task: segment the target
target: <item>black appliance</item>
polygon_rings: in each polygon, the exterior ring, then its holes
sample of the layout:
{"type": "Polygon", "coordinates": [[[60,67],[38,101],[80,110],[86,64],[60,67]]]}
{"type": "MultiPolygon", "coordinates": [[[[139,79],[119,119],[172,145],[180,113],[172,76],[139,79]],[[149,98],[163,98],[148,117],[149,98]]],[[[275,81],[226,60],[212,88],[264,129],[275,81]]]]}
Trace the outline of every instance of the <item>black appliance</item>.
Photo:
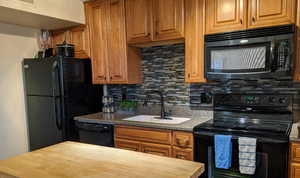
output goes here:
{"type": "Polygon", "coordinates": [[[63,43],[64,44],[60,44],[56,45],[56,52],[57,56],[68,57],[74,57],[75,55],[75,46],[71,44],[67,44],[65,40],[63,43]]]}
{"type": "Polygon", "coordinates": [[[92,123],[88,123],[76,121],[76,126],[78,130],[79,134],[79,141],[83,143],[92,144],[103,146],[107,146],[112,147],[114,146],[114,129],[113,125],[101,124],[92,123]]]}
{"type": "Polygon", "coordinates": [[[102,87],[93,85],[92,84],[91,61],[88,59],[80,59],[57,57],[51,57],[53,58],[37,59],[24,59],[23,63],[24,71],[24,77],[27,105],[28,126],[29,132],[30,150],[34,150],[61,142],[67,140],[78,140],[78,135],[76,132],[73,117],[81,115],[89,114],[101,111],[101,107],[102,87]]]}
{"type": "Polygon", "coordinates": [[[286,25],[284,26],[278,26],[265,28],[253,29],[219,34],[205,35],[205,74],[207,79],[215,80],[244,79],[281,79],[285,80],[292,79],[292,64],[294,56],[294,41],[295,25],[286,25]]]}
{"type": "Polygon", "coordinates": [[[288,162],[289,135],[291,130],[293,120],[293,116],[291,107],[293,98],[291,95],[271,94],[216,94],[214,97],[214,116],[213,120],[208,121],[194,128],[195,144],[195,161],[205,163],[206,170],[200,178],[287,178],[288,162]],[[256,172],[253,176],[239,174],[238,147],[238,140],[239,136],[257,138],[257,149],[256,172]],[[232,166],[229,170],[221,169],[216,169],[214,161],[214,134],[233,135],[233,148],[232,166]]]}

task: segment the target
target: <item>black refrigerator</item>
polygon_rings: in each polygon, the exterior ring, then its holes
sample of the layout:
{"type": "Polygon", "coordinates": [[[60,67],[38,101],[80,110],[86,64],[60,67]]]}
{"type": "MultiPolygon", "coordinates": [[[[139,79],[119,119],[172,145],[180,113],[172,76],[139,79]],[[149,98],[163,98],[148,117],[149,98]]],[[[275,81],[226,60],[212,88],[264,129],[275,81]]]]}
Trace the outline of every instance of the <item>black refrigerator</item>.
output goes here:
{"type": "Polygon", "coordinates": [[[23,64],[24,78],[27,108],[27,122],[29,135],[30,149],[31,151],[61,142],[69,140],[73,141],[77,141],[78,137],[73,118],[76,116],[94,113],[101,111],[102,105],[101,101],[103,89],[102,91],[102,86],[92,84],[92,80],[91,61],[88,59],[81,59],[57,57],[50,57],[52,58],[38,59],[24,59],[23,64]]]}

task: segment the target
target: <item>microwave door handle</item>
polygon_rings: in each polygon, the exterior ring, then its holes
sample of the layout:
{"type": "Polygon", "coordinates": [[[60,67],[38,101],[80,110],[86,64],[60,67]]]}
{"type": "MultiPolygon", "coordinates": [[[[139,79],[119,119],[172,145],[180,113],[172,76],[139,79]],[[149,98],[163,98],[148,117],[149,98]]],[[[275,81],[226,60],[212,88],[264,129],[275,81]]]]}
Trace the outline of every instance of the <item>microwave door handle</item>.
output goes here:
{"type": "Polygon", "coordinates": [[[275,51],[276,53],[275,48],[275,41],[271,41],[270,58],[271,57],[270,65],[270,69],[268,70],[272,71],[272,69],[275,70],[277,70],[273,68],[276,67],[277,61],[274,60],[276,60],[275,57],[276,56],[275,51]]]}

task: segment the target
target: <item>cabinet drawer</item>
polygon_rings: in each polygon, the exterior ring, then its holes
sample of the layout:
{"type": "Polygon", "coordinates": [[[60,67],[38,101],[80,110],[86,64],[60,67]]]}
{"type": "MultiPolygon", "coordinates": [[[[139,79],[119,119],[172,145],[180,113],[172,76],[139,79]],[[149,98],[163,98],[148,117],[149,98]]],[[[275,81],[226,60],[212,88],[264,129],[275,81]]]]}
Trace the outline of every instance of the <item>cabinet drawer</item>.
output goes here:
{"type": "Polygon", "coordinates": [[[160,156],[165,156],[170,157],[172,154],[171,150],[172,152],[171,146],[157,144],[147,143],[141,143],[141,152],[147,153],[160,156]]]}
{"type": "Polygon", "coordinates": [[[291,157],[292,161],[300,162],[300,143],[296,144],[298,143],[292,143],[291,146],[291,157]]]}
{"type": "Polygon", "coordinates": [[[127,140],[119,139],[115,139],[115,147],[117,148],[133,151],[140,151],[140,143],[138,142],[127,140]]]}
{"type": "Polygon", "coordinates": [[[141,128],[137,127],[117,126],[115,130],[115,134],[116,138],[128,139],[132,140],[150,142],[154,143],[171,144],[171,131],[155,129],[141,128]]]}
{"type": "Polygon", "coordinates": [[[300,164],[296,163],[292,163],[291,165],[290,178],[299,178],[300,176],[300,164]]]}
{"type": "Polygon", "coordinates": [[[174,146],[172,152],[172,157],[180,159],[193,161],[194,160],[193,157],[193,150],[189,148],[185,149],[184,149],[177,147],[174,146]]]}
{"type": "Polygon", "coordinates": [[[193,148],[193,135],[192,133],[182,132],[175,131],[174,133],[173,131],[173,145],[177,146],[181,148],[193,148]]]}

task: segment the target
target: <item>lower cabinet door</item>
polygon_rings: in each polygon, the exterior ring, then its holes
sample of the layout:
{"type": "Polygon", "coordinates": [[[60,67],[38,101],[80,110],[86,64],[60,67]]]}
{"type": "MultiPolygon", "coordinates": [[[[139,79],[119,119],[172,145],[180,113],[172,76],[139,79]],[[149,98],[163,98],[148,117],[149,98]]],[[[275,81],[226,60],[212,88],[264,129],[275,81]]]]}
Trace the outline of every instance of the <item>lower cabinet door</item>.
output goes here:
{"type": "Polygon", "coordinates": [[[194,160],[193,157],[193,150],[191,149],[184,149],[173,146],[172,157],[180,159],[193,161],[194,160]]]}
{"type": "Polygon", "coordinates": [[[292,163],[291,166],[290,178],[300,178],[300,163],[292,163]]]}
{"type": "Polygon", "coordinates": [[[135,141],[126,140],[120,139],[115,139],[115,147],[117,148],[133,151],[140,151],[140,143],[135,141]]]}
{"type": "Polygon", "coordinates": [[[171,150],[172,152],[171,146],[158,144],[146,143],[141,143],[141,152],[147,153],[155,155],[162,156],[170,157],[171,155],[171,150]]]}

